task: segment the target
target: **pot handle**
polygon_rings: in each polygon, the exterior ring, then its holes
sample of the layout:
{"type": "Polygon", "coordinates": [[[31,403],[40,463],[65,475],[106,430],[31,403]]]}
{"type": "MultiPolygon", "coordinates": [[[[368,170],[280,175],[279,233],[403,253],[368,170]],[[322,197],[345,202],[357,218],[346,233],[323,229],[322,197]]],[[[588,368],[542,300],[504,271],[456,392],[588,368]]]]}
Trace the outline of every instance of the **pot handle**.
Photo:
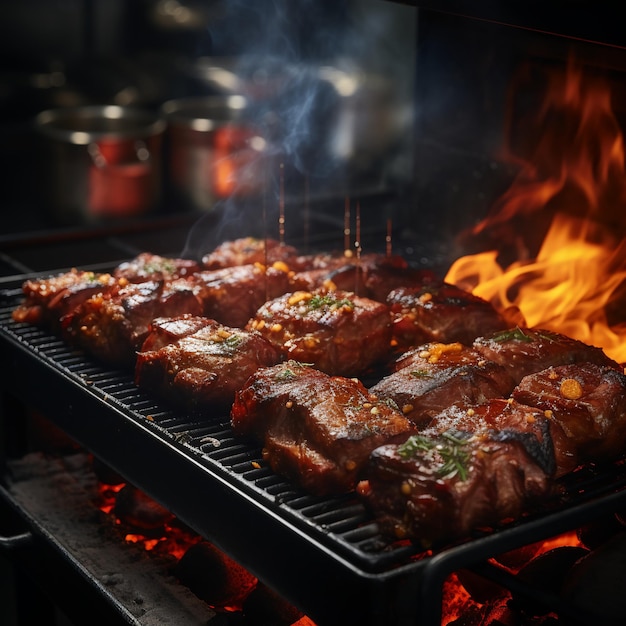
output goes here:
{"type": "Polygon", "coordinates": [[[27,531],[22,533],[11,536],[0,536],[0,551],[7,552],[20,548],[22,546],[30,544],[33,540],[33,536],[31,532],[27,531]]]}

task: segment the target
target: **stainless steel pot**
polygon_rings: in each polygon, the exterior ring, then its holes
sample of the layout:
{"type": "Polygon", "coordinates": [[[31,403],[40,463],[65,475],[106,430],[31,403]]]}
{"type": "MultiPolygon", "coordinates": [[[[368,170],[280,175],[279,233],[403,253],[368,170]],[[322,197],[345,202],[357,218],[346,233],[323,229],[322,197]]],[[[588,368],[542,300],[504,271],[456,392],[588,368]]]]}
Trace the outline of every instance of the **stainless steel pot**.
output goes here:
{"type": "Polygon", "coordinates": [[[264,141],[246,115],[248,102],[242,96],[231,95],[186,98],[168,101],[161,106],[162,117],[167,121],[166,147],[167,187],[171,202],[176,204],[179,209],[211,211],[218,201],[236,195],[250,195],[258,191],[262,186],[261,162],[265,145],[264,141]]]}
{"type": "Polygon", "coordinates": [[[107,219],[143,215],[156,209],[160,205],[162,189],[162,144],[165,122],[159,115],[145,110],[109,105],[45,110],[35,117],[35,126],[42,140],[42,158],[45,199],[54,217],[62,223],[80,223],[101,221],[107,219]]]}

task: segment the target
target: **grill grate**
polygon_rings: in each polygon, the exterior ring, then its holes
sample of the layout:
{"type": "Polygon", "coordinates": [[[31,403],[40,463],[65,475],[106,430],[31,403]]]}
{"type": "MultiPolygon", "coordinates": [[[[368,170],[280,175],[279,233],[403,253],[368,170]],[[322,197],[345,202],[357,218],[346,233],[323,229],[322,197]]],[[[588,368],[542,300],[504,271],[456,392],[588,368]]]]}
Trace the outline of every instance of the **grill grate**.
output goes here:
{"type": "Polygon", "coordinates": [[[379,534],[375,522],[354,494],[332,497],[316,497],[298,489],[274,473],[263,462],[260,447],[234,437],[226,414],[202,418],[168,409],[134,385],[131,372],[114,370],[95,362],[42,329],[14,323],[10,314],[22,296],[18,285],[0,292],[0,337],[7,366],[1,381],[14,394],[39,400],[61,428],[129,480],[172,511],[179,518],[234,557],[321,624],[439,624],[443,580],[458,568],[480,563],[497,554],[577,527],[599,515],[619,509],[626,501],[626,461],[620,461],[608,467],[587,466],[569,476],[562,496],[524,519],[431,556],[406,543],[391,543],[379,534]],[[306,562],[312,569],[306,580],[294,579],[294,563],[306,562]],[[334,593],[336,604],[319,601],[334,593]]]}
{"type": "Polygon", "coordinates": [[[128,418],[158,430],[161,435],[184,447],[189,454],[212,470],[224,470],[247,491],[252,491],[272,505],[278,504],[289,521],[309,529],[315,528],[325,537],[330,547],[350,556],[358,566],[370,571],[383,571],[391,562],[402,563],[413,550],[391,544],[379,537],[376,526],[360,502],[352,495],[333,497],[316,497],[300,491],[271,471],[263,461],[260,447],[236,439],[231,432],[228,415],[218,415],[202,419],[165,408],[134,385],[131,372],[113,371],[92,361],[82,353],[78,353],[59,339],[40,329],[13,323],[11,314],[20,292],[6,292],[9,302],[0,311],[0,324],[6,334],[16,339],[36,357],[88,387],[94,396],[122,409],[128,418]]]}

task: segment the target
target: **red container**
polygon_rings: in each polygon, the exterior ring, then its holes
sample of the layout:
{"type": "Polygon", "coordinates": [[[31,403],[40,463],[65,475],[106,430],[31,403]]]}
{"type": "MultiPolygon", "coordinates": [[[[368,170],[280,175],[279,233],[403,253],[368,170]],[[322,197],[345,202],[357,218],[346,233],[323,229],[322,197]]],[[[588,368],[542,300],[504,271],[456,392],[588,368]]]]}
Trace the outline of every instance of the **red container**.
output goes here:
{"type": "Polygon", "coordinates": [[[249,196],[261,190],[264,183],[262,166],[264,154],[265,141],[246,117],[246,99],[237,95],[190,98],[168,101],[162,107],[162,114],[167,123],[167,140],[166,177],[173,201],[186,209],[204,211],[211,211],[217,202],[234,195],[249,196]]]}
{"type": "Polygon", "coordinates": [[[144,110],[108,105],[58,109],[41,112],[36,119],[36,126],[44,142],[42,151],[46,198],[50,210],[58,221],[65,223],[82,223],[122,217],[143,215],[155,210],[161,202],[162,186],[162,139],[166,123],[156,114],[144,110]]]}

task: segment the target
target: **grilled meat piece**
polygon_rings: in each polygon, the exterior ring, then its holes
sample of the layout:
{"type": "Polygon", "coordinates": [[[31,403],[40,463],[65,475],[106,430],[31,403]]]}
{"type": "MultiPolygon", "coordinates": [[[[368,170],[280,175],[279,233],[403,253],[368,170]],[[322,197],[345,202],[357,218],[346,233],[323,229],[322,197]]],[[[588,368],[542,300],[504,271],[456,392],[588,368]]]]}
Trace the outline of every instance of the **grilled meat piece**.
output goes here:
{"type": "Polygon", "coordinates": [[[412,429],[410,422],[396,409],[372,397],[361,383],[353,379],[330,376],[316,369],[291,361],[259,369],[236,394],[231,411],[232,426],[237,435],[254,437],[264,445],[264,457],[275,472],[286,476],[296,484],[315,494],[323,495],[347,492],[353,489],[372,450],[386,442],[404,439],[412,429]]]}
{"type": "Polygon", "coordinates": [[[621,366],[607,356],[600,348],[594,347],[556,332],[542,329],[516,327],[486,336],[478,337],[472,346],[486,359],[497,362],[507,368],[517,384],[527,375],[538,372],[552,366],[585,362],[597,363],[621,371],[621,366]]]}
{"type": "Polygon", "coordinates": [[[391,311],[393,324],[393,337],[400,351],[428,342],[439,342],[446,343],[459,342],[470,346],[477,337],[508,328],[509,322],[488,302],[453,285],[440,281],[429,281],[422,285],[412,286],[401,286],[390,291],[386,299],[391,311]]]}
{"type": "Polygon", "coordinates": [[[430,343],[411,350],[398,358],[393,365],[394,371],[370,388],[370,392],[382,399],[393,400],[407,417],[419,428],[427,425],[433,417],[452,404],[468,406],[481,403],[491,398],[508,396],[514,387],[514,381],[504,367],[491,361],[485,359],[473,349],[457,342],[449,344],[430,343]]]}
{"type": "Polygon", "coordinates": [[[269,265],[279,261],[291,265],[299,255],[296,248],[270,238],[262,239],[251,237],[243,237],[238,239],[225,241],[219,245],[211,252],[203,256],[202,261],[203,268],[209,270],[258,263],[269,265]]]}
{"type": "Polygon", "coordinates": [[[524,377],[512,394],[516,401],[544,410],[549,417],[557,458],[558,474],[561,475],[587,461],[611,460],[626,452],[626,375],[612,368],[592,363],[574,364],[550,367],[540,372],[524,377]]]}
{"type": "Polygon", "coordinates": [[[134,258],[118,265],[115,269],[113,273],[116,278],[124,278],[130,282],[136,282],[171,280],[190,276],[201,269],[199,264],[195,261],[188,259],[169,257],[165,257],[145,252],[138,255],[134,258]]]}
{"type": "Polygon", "coordinates": [[[357,258],[353,256],[338,255],[327,257],[320,255],[311,266],[297,270],[292,280],[298,288],[311,291],[322,288],[355,292],[359,295],[384,303],[390,291],[400,286],[413,285],[420,286],[434,282],[436,278],[433,271],[411,268],[405,259],[399,256],[387,256],[374,253],[357,258]]]}
{"type": "Polygon", "coordinates": [[[330,375],[360,376],[370,367],[389,355],[391,334],[388,309],[384,304],[360,297],[351,292],[318,290],[314,291],[298,291],[282,295],[263,304],[246,327],[259,331],[280,350],[284,358],[312,364],[330,375]]]}
{"type": "Polygon", "coordinates": [[[63,333],[66,339],[99,359],[117,366],[134,366],[135,357],[149,331],[151,321],[158,317],[173,317],[185,314],[202,315],[202,303],[185,278],[172,281],[149,281],[138,283],[117,284],[115,288],[96,295],[84,301],[62,320],[63,333]]]}
{"type": "Polygon", "coordinates": [[[426,428],[422,429],[421,434],[428,437],[436,437],[446,432],[459,431],[476,433],[486,431],[495,431],[513,434],[517,438],[525,443],[527,452],[547,474],[553,475],[557,469],[558,461],[555,457],[555,444],[561,434],[557,431],[553,437],[552,423],[541,409],[520,404],[511,398],[491,398],[485,402],[474,406],[452,404],[434,417],[426,428]]]}
{"type": "Polygon", "coordinates": [[[95,294],[103,293],[125,283],[123,279],[119,281],[107,273],[98,273],[73,269],[68,272],[50,277],[25,281],[22,286],[24,300],[13,312],[13,319],[17,322],[48,327],[55,331],[59,331],[61,318],[72,312],[74,308],[95,294]]]}
{"type": "Polygon", "coordinates": [[[160,318],[152,321],[150,333],[137,357],[135,380],[137,386],[153,393],[176,405],[195,411],[199,409],[231,407],[235,393],[259,367],[272,365],[280,361],[280,354],[259,333],[225,326],[208,318],[187,315],[175,318],[160,318]]]}
{"type": "Polygon", "coordinates": [[[480,527],[493,527],[504,521],[517,518],[537,501],[547,498],[554,488],[552,478],[529,454],[526,440],[513,431],[484,430],[479,432],[449,431],[436,436],[412,435],[404,443],[384,445],[374,450],[364,471],[367,477],[357,486],[357,490],[373,513],[383,534],[400,539],[410,539],[426,547],[436,546],[468,537],[480,527]]]}
{"type": "Polygon", "coordinates": [[[191,279],[203,304],[204,315],[222,323],[234,327],[244,327],[264,302],[287,292],[291,289],[289,269],[280,262],[266,268],[263,264],[251,264],[199,272],[191,279]]]}

